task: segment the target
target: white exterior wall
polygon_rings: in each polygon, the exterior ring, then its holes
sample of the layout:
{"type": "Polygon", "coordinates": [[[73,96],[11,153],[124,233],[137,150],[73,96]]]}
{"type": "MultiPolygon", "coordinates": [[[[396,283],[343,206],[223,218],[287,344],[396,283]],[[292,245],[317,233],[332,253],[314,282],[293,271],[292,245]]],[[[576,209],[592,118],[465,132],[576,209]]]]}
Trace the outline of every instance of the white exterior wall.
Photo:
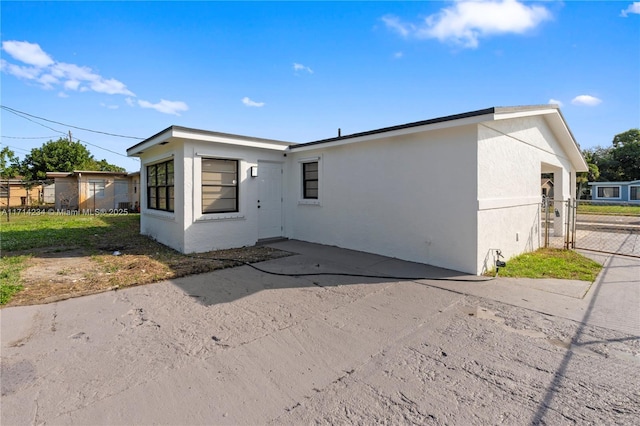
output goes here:
{"type": "Polygon", "coordinates": [[[317,149],[300,151],[294,150],[288,154],[289,168],[287,213],[285,217],[287,237],[368,252],[476,274],[476,126],[471,126],[440,130],[331,147],[319,145],[317,149]],[[302,199],[301,160],[320,158],[319,202],[307,204],[302,199]]]}
{"type": "Polygon", "coordinates": [[[507,259],[516,255],[539,248],[541,243],[540,214],[541,193],[540,188],[540,178],[541,172],[551,171],[555,172],[554,181],[554,192],[556,199],[567,199],[572,194],[570,190],[571,182],[575,185],[575,172],[572,172],[571,163],[543,117],[534,117],[514,118],[507,121],[494,121],[478,125],[478,242],[477,274],[493,267],[495,260],[492,249],[501,249],[503,256],[507,259]]]}
{"type": "Polygon", "coordinates": [[[187,182],[185,197],[185,240],[184,253],[190,253],[255,245],[258,240],[258,210],[257,205],[259,176],[253,179],[250,175],[251,166],[258,166],[258,161],[278,162],[283,163],[286,159],[283,152],[234,145],[192,141],[187,144],[185,152],[185,178],[187,182]],[[238,190],[239,202],[239,213],[202,214],[201,189],[201,166],[203,157],[238,160],[239,186],[238,190]]]}
{"type": "MultiPolygon", "coordinates": [[[[141,157],[140,192],[140,201],[141,215],[140,220],[141,234],[146,235],[161,243],[184,253],[184,212],[179,206],[183,206],[185,201],[184,196],[185,192],[184,163],[181,159],[184,149],[182,144],[175,142],[165,146],[157,146],[150,149],[141,157]],[[174,200],[175,212],[170,212],[147,209],[147,173],[146,166],[174,159],[174,200]]],[[[190,181],[186,181],[186,185],[190,185],[190,181]]]]}

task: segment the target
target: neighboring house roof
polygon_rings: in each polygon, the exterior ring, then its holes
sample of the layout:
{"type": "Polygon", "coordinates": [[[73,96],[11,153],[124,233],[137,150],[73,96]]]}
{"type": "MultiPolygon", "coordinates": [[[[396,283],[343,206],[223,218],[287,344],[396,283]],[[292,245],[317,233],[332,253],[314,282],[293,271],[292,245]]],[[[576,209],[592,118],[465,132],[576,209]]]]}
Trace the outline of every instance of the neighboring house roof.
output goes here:
{"type": "Polygon", "coordinates": [[[124,172],[102,171],[88,171],[76,170],[72,172],[47,172],[46,175],[49,178],[58,178],[78,176],[83,174],[86,175],[90,174],[102,176],[125,177],[131,175],[135,175],[140,173],[138,172],[130,173],[124,172]]]}
{"type": "Polygon", "coordinates": [[[172,139],[188,138],[192,140],[195,136],[200,140],[240,145],[270,148],[278,147],[283,150],[306,150],[313,149],[320,145],[327,147],[360,142],[379,138],[413,133],[428,130],[433,130],[514,118],[532,116],[543,116],[568,156],[577,172],[588,171],[587,165],[581,153],[579,146],[567,124],[557,105],[546,104],[542,105],[507,107],[495,107],[420,121],[316,141],[301,144],[215,132],[192,129],[173,125],[126,150],[129,156],[139,156],[145,150],[157,145],[169,144],[172,139]]]}
{"type": "Polygon", "coordinates": [[[17,178],[8,178],[10,179],[4,178],[0,178],[0,184],[6,184],[8,180],[9,182],[9,184],[12,185],[23,185],[25,182],[19,177],[15,177],[17,178]]]}
{"type": "Polygon", "coordinates": [[[542,180],[541,178],[541,186],[550,185],[548,186],[553,186],[553,181],[551,179],[547,179],[543,178],[542,180]]]}
{"type": "Polygon", "coordinates": [[[588,182],[588,185],[597,186],[601,185],[605,186],[616,185],[640,185],[640,180],[635,180],[633,181],[621,181],[601,182],[588,182]]]}

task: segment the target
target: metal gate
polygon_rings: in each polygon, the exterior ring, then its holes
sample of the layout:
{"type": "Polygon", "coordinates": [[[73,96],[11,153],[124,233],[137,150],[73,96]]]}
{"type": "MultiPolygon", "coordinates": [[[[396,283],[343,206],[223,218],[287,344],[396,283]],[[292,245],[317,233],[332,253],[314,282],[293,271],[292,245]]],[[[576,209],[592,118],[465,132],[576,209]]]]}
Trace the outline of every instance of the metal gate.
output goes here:
{"type": "Polygon", "coordinates": [[[635,257],[640,257],[640,215],[623,211],[615,214],[615,208],[608,208],[605,204],[588,202],[581,200],[569,200],[555,203],[553,199],[544,199],[542,205],[542,234],[544,238],[544,247],[548,247],[572,249],[581,249],[635,257]],[[554,223],[558,220],[562,221],[562,233],[554,231],[560,229],[554,223]],[[560,204],[563,209],[557,209],[560,204]]]}
{"type": "Polygon", "coordinates": [[[556,201],[552,198],[544,197],[541,205],[542,223],[542,234],[544,238],[543,245],[545,247],[570,249],[575,248],[576,234],[576,205],[572,200],[562,201],[556,201]]]}

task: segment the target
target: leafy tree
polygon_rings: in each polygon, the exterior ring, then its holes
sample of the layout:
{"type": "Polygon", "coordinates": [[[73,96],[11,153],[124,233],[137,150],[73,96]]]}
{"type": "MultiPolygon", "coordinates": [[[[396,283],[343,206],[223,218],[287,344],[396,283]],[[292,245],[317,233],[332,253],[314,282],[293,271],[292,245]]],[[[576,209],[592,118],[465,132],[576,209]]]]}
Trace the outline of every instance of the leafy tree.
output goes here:
{"type": "Polygon", "coordinates": [[[627,131],[614,136],[611,147],[606,148],[598,147],[583,152],[586,161],[590,168],[588,179],[590,181],[631,181],[640,179],[640,129],[631,129],[627,131]]]}
{"type": "Polygon", "coordinates": [[[580,184],[585,184],[589,182],[597,181],[600,176],[600,171],[595,159],[593,151],[586,150],[582,153],[585,159],[588,166],[589,172],[579,173],[577,177],[577,182],[580,184]]]}
{"type": "Polygon", "coordinates": [[[94,168],[88,170],[110,171],[115,172],[123,172],[126,170],[123,168],[109,163],[104,159],[95,162],[94,168]]]}
{"type": "Polygon", "coordinates": [[[611,156],[617,167],[621,180],[627,181],[640,180],[640,129],[631,129],[623,133],[616,135],[613,140],[613,147],[611,151],[611,156]]]}
{"type": "Polygon", "coordinates": [[[5,146],[0,151],[0,178],[6,179],[5,185],[0,181],[0,192],[6,193],[6,205],[7,209],[6,212],[7,222],[10,222],[10,212],[8,208],[10,200],[10,186],[9,179],[16,177],[19,169],[19,162],[14,152],[5,146]]]}
{"type": "Polygon", "coordinates": [[[20,165],[17,157],[16,157],[14,152],[5,146],[0,151],[0,177],[4,179],[8,179],[16,177],[19,171],[20,165]]]}
{"type": "Polygon", "coordinates": [[[79,142],[74,142],[61,138],[55,141],[48,141],[40,148],[34,148],[25,157],[21,164],[21,171],[24,176],[25,180],[37,180],[46,178],[46,172],[71,172],[75,170],[108,171],[125,171],[123,168],[110,164],[104,160],[96,160],[86,147],[79,142]]]}

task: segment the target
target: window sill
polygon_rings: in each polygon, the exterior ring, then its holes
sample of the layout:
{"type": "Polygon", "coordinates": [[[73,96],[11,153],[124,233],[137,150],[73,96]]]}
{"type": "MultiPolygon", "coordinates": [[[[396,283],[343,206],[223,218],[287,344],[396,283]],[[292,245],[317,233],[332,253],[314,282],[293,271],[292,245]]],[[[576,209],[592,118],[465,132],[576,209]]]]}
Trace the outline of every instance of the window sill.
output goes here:
{"type": "Polygon", "coordinates": [[[167,212],[156,210],[151,209],[147,209],[143,211],[143,214],[147,216],[152,217],[159,219],[171,221],[175,221],[175,213],[173,212],[167,212]]]}
{"type": "Polygon", "coordinates": [[[298,205],[311,205],[320,206],[321,204],[322,203],[318,200],[306,199],[300,199],[302,200],[298,200],[298,205]]]}
{"type": "Polygon", "coordinates": [[[208,222],[212,221],[231,220],[245,220],[245,216],[243,214],[237,213],[219,214],[221,213],[212,214],[214,213],[210,213],[197,218],[196,218],[195,222],[208,222]]]}

